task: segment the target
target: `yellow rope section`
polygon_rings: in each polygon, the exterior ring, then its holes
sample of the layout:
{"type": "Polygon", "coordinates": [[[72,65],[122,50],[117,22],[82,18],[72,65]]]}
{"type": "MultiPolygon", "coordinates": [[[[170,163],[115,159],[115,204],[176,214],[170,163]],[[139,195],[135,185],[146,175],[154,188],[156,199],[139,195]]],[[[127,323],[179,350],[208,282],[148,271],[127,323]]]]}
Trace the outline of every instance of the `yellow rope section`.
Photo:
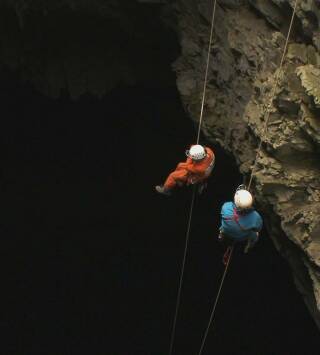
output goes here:
{"type": "Polygon", "coordinates": [[[277,87],[281,76],[281,72],[284,61],[286,55],[288,43],[292,28],[294,19],[296,13],[297,5],[299,0],[296,0],[294,6],[290,23],[283,52],[278,71],[276,74],[276,79],[273,88],[270,101],[268,105],[264,114],[266,117],[265,123],[258,148],[255,159],[254,164],[252,168],[251,174],[248,186],[248,190],[250,190],[251,185],[254,174],[257,164],[258,157],[260,153],[262,146],[262,138],[267,132],[268,127],[268,123],[271,111],[271,107],[274,99],[277,87]]]}

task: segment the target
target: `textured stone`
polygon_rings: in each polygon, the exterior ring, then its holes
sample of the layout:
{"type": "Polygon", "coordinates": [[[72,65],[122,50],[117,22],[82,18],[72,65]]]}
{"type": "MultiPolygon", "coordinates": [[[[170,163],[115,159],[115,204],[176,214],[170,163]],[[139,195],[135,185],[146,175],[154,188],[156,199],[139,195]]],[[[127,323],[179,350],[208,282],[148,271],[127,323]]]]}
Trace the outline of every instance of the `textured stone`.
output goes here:
{"type": "Polygon", "coordinates": [[[307,94],[312,96],[314,100],[314,102],[319,108],[320,106],[320,69],[317,68],[312,65],[306,65],[297,68],[297,73],[301,80],[301,82],[303,86],[306,90],[307,94]]]}
{"type": "Polygon", "coordinates": [[[281,95],[279,95],[275,101],[275,104],[279,111],[283,113],[294,114],[292,115],[297,115],[299,111],[300,105],[298,102],[294,102],[289,96],[281,95]]]}
{"type": "Polygon", "coordinates": [[[249,3],[257,10],[274,26],[279,29],[280,28],[283,21],[283,17],[280,10],[278,6],[271,1],[257,0],[249,0],[249,3]]]}
{"type": "MultiPolygon", "coordinates": [[[[295,3],[290,0],[252,1],[249,7],[218,7],[223,23],[218,22],[216,26],[214,49],[211,56],[209,75],[209,86],[202,130],[207,139],[220,144],[234,155],[241,172],[248,177],[256,154],[256,148],[260,138],[263,144],[258,156],[254,179],[254,188],[259,205],[265,212],[265,220],[276,247],[288,261],[294,273],[294,280],[316,322],[320,326],[320,275],[317,269],[320,265],[320,226],[318,221],[320,194],[320,170],[317,147],[320,141],[319,92],[320,86],[319,67],[319,48],[310,44],[310,40],[318,38],[318,31],[313,20],[318,17],[318,13],[311,14],[313,7],[312,1],[306,1],[298,7],[295,22],[299,23],[292,38],[309,38],[309,44],[291,41],[282,73],[278,68],[285,40],[283,33],[288,30],[282,26],[291,18],[289,10],[295,3]],[[270,115],[266,133],[264,127],[269,111],[270,115]],[[258,16],[252,7],[257,10],[265,19],[258,16]],[[278,75],[280,80],[275,88],[278,75]],[[275,31],[275,27],[284,32],[275,31]]],[[[175,64],[178,86],[186,109],[193,119],[197,120],[200,105],[205,63],[205,47],[197,51],[202,55],[190,55],[192,51],[184,49],[182,45],[182,54],[175,64]]],[[[182,44],[186,42],[190,49],[202,42],[209,35],[209,25],[198,27],[199,22],[202,16],[194,8],[188,7],[189,0],[180,0],[177,7],[178,29],[182,44]],[[198,32],[192,30],[197,27],[198,32]]],[[[203,2],[201,12],[205,12],[203,2]]],[[[209,6],[206,12],[210,14],[209,6]]]]}
{"type": "Polygon", "coordinates": [[[298,59],[301,63],[306,64],[308,60],[308,57],[307,46],[303,44],[293,43],[288,45],[287,59],[298,59]]]}
{"type": "Polygon", "coordinates": [[[301,113],[299,122],[300,126],[311,138],[314,142],[320,145],[320,117],[318,117],[310,111],[306,105],[302,103],[301,108],[301,113]]]}
{"type": "Polygon", "coordinates": [[[320,50],[320,32],[318,31],[314,33],[313,36],[313,43],[315,47],[316,47],[319,52],[320,50]]]}

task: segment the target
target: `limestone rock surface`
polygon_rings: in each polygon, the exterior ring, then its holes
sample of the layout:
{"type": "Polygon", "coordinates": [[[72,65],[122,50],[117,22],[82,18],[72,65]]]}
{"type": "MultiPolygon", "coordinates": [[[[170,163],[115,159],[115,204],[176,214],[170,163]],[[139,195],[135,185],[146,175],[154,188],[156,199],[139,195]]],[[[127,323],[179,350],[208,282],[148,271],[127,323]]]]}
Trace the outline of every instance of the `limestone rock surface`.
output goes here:
{"type": "MultiPolygon", "coordinates": [[[[217,8],[214,41],[211,52],[204,119],[202,131],[207,139],[220,144],[235,157],[241,171],[248,180],[257,154],[253,186],[260,209],[264,212],[266,224],[276,247],[291,265],[295,282],[316,322],[320,328],[320,164],[319,156],[320,128],[320,73],[319,32],[320,4],[314,1],[300,1],[298,7],[282,72],[278,71],[294,3],[294,0],[246,1],[220,1],[217,8]],[[263,148],[256,154],[261,139],[263,148]],[[269,118],[265,129],[268,112],[269,118]]],[[[173,66],[177,74],[177,85],[187,111],[196,123],[199,117],[208,43],[212,2],[207,0],[178,0],[175,7],[182,50],[182,54],[173,66]]]]}

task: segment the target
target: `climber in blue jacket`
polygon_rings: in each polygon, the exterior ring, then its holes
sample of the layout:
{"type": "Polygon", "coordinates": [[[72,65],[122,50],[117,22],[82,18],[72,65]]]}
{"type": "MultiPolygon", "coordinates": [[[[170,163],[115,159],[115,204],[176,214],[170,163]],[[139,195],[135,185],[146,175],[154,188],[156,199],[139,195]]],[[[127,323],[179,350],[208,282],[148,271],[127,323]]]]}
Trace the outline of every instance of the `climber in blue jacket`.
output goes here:
{"type": "Polygon", "coordinates": [[[227,202],[223,204],[221,211],[221,222],[219,238],[221,240],[227,240],[233,242],[247,242],[245,252],[252,248],[259,238],[259,233],[262,228],[263,223],[260,215],[253,207],[253,198],[251,194],[244,185],[240,185],[237,189],[234,198],[234,202],[227,202]]]}

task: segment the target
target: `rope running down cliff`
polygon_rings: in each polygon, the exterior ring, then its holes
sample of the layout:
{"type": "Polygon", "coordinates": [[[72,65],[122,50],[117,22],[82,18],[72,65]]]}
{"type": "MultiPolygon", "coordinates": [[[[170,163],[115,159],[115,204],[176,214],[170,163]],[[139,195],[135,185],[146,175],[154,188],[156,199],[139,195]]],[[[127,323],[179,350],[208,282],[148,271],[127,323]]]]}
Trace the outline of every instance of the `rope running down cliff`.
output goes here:
{"type": "MultiPolygon", "coordinates": [[[[184,252],[180,274],[179,286],[177,295],[175,312],[172,330],[171,337],[169,355],[172,355],[173,348],[175,336],[176,326],[181,297],[181,292],[182,288],[185,265],[189,239],[193,210],[195,198],[196,191],[196,187],[194,185],[193,189],[192,198],[190,208],[188,224],[186,235],[185,245],[184,252]]],[[[199,144],[200,135],[203,118],[204,105],[206,93],[206,88],[207,84],[208,74],[210,59],[210,53],[213,40],[213,33],[215,16],[216,10],[216,6],[217,0],[214,0],[212,15],[210,36],[208,48],[207,60],[205,74],[202,99],[199,121],[197,137],[197,144],[199,144]]]]}
{"type": "Polygon", "coordinates": [[[219,298],[222,288],[228,269],[232,255],[234,248],[234,243],[231,248],[230,254],[228,258],[226,266],[222,277],[217,295],[215,301],[213,309],[210,316],[209,320],[201,345],[198,355],[201,355],[203,350],[208,333],[211,325],[214,318],[215,312],[219,298]]]}
{"type": "MultiPolygon", "coordinates": [[[[290,23],[284,49],[276,79],[274,87],[272,93],[270,102],[268,108],[267,117],[264,129],[265,134],[267,130],[268,121],[270,116],[270,108],[273,101],[275,95],[275,91],[279,81],[281,71],[285,57],[288,43],[292,28],[294,17],[296,13],[297,5],[299,0],[296,0],[294,6],[290,23]]],[[[217,295],[214,304],[205,333],[202,342],[198,355],[201,355],[204,347],[207,335],[208,335],[209,329],[214,320],[215,312],[216,308],[223,284],[228,268],[232,253],[233,247],[232,248],[231,253],[223,275],[217,295]]],[[[256,167],[257,160],[262,144],[262,140],[261,138],[255,161],[252,171],[248,187],[249,190],[250,188],[255,167],[256,167]]]]}
{"type": "Polygon", "coordinates": [[[297,5],[299,0],[295,0],[295,2],[289,27],[283,52],[278,71],[276,74],[276,79],[273,88],[271,96],[271,98],[264,114],[264,116],[266,116],[265,124],[262,132],[260,141],[253,166],[252,169],[248,186],[248,190],[250,190],[251,185],[254,174],[257,164],[258,157],[260,153],[262,146],[263,140],[262,142],[262,137],[266,135],[267,133],[268,123],[271,111],[271,107],[274,99],[277,87],[281,76],[281,72],[284,61],[286,55],[288,43],[292,28],[294,19],[296,13],[297,5]]]}

